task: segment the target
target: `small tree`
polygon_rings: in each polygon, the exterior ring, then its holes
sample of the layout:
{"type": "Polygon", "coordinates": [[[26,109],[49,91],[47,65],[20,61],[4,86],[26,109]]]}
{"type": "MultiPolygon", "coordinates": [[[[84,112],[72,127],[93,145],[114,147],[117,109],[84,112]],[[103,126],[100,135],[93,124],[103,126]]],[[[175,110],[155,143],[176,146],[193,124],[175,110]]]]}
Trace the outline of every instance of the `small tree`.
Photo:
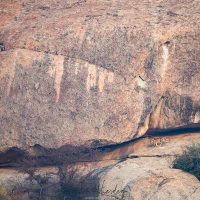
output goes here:
{"type": "Polygon", "coordinates": [[[200,144],[194,144],[191,146],[187,146],[183,151],[182,155],[177,155],[177,156],[173,163],[173,168],[178,169],[180,169],[187,172],[192,174],[198,178],[199,181],[200,179],[200,144]]]}

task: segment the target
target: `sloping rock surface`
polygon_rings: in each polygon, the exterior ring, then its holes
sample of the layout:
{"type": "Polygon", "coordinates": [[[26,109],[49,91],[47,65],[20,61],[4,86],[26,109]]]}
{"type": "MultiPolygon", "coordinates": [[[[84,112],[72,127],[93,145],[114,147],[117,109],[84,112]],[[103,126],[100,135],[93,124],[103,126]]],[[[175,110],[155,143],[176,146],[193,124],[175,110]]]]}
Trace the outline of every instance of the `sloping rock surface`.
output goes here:
{"type": "Polygon", "coordinates": [[[200,82],[199,58],[200,53],[199,10],[199,0],[173,1],[159,1],[103,0],[96,1],[90,0],[66,0],[62,1],[52,0],[41,1],[37,0],[25,0],[22,2],[16,1],[15,7],[11,7],[11,1],[1,1],[1,16],[5,17],[7,21],[1,20],[0,42],[4,43],[6,51],[0,52],[0,128],[1,150],[15,146],[22,148],[39,144],[45,147],[52,147],[56,148],[66,144],[78,145],[82,144],[95,146],[118,143],[142,136],[149,130],[166,130],[177,127],[199,125],[200,121],[200,108],[199,104],[200,94],[199,88],[200,82]]]}

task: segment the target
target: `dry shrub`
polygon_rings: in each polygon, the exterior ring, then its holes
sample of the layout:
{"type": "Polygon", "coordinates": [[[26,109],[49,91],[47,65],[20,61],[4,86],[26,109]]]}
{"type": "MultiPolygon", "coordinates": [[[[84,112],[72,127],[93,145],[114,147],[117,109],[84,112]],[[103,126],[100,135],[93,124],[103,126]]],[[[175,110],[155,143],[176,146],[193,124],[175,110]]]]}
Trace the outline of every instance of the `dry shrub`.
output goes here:
{"type": "Polygon", "coordinates": [[[186,147],[181,155],[177,155],[177,156],[173,163],[173,168],[178,169],[180,169],[184,171],[192,174],[198,178],[199,181],[200,179],[200,144],[193,144],[192,146],[188,146],[186,147]]]}
{"type": "Polygon", "coordinates": [[[7,200],[8,199],[7,195],[7,191],[5,187],[2,185],[0,185],[0,200],[7,200]]]}

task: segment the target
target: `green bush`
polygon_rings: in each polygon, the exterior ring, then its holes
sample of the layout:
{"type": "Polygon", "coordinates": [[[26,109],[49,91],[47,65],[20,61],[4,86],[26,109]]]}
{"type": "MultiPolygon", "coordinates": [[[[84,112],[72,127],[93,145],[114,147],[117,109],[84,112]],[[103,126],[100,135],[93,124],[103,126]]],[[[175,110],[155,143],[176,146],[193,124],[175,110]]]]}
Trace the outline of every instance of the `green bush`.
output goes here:
{"type": "Polygon", "coordinates": [[[200,179],[200,144],[193,144],[192,146],[188,146],[183,150],[183,154],[177,156],[173,163],[173,168],[178,169],[180,169],[184,171],[192,174],[198,178],[199,181],[200,179]]]}

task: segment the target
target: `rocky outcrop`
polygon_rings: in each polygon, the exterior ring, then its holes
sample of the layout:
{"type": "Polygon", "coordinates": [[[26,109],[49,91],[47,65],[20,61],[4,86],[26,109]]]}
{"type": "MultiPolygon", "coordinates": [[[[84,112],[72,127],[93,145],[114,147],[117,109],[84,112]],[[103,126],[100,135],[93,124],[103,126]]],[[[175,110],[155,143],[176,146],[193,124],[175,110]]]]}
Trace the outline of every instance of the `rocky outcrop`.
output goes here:
{"type": "Polygon", "coordinates": [[[164,162],[166,166],[166,159],[159,158],[139,158],[137,161],[129,160],[126,161],[117,165],[102,176],[100,188],[104,188],[101,192],[100,199],[150,199],[182,199],[183,197],[187,199],[198,199],[200,188],[199,181],[190,175],[173,169],[164,168],[164,162]],[[156,167],[154,166],[156,162],[156,167]]]}
{"type": "MultiPolygon", "coordinates": [[[[71,191],[74,195],[69,199],[83,199],[87,198],[112,199],[152,199],[182,199],[182,198],[194,200],[199,199],[200,188],[199,181],[191,175],[180,171],[181,170],[170,169],[165,166],[169,164],[168,163],[165,158],[142,158],[135,160],[130,160],[104,168],[100,168],[93,171],[93,176],[84,181],[89,185],[82,185],[79,183],[77,188],[71,191]],[[99,184],[96,177],[99,172],[101,172],[99,176],[101,177],[99,184]],[[82,190],[82,194],[77,192],[82,190]],[[81,190],[80,185],[83,189],[81,190]],[[145,163],[145,168],[143,167],[145,163]]],[[[63,193],[60,184],[60,178],[57,173],[58,172],[56,168],[45,168],[37,171],[37,176],[35,179],[29,180],[28,175],[14,170],[0,170],[1,179],[0,184],[3,185],[7,192],[7,196],[14,197],[22,200],[26,200],[32,198],[37,198],[44,199],[48,198],[52,200],[60,198],[61,199],[67,198],[67,194],[63,193]]],[[[86,164],[85,167],[90,168],[86,164]]],[[[66,190],[71,189],[66,187],[66,190]]]]}
{"type": "MultiPolygon", "coordinates": [[[[31,1],[25,0],[13,15],[17,16],[17,20],[11,18],[1,30],[0,41],[4,43],[6,51],[0,52],[0,124],[1,150],[15,146],[22,148],[39,144],[45,147],[52,147],[56,148],[66,144],[78,145],[82,144],[95,146],[118,143],[143,136],[147,131],[158,129],[165,130],[185,126],[199,125],[200,115],[199,100],[200,96],[199,89],[199,56],[200,52],[199,45],[200,37],[198,25],[199,9],[199,0],[161,2],[137,1],[95,1],[90,0],[84,1],[71,0],[59,1],[31,1]]],[[[5,7],[4,11],[10,10],[5,7]]]]}
{"type": "Polygon", "coordinates": [[[25,200],[33,198],[44,199],[48,198],[52,200],[61,199],[97,199],[135,199],[139,200],[154,199],[185,199],[192,200],[199,199],[200,189],[200,183],[194,176],[190,174],[177,169],[172,169],[172,163],[176,155],[182,153],[183,146],[190,145],[198,140],[200,134],[196,133],[190,133],[183,135],[179,135],[161,136],[165,142],[154,147],[151,142],[158,138],[147,138],[141,139],[131,144],[119,148],[104,156],[101,161],[91,162],[84,162],[61,167],[53,167],[37,168],[35,172],[31,174],[24,173],[11,169],[0,169],[0,186],[6,189],[7,197],[25,200]],[[127,154],[125,158],[121,156],[127,154]]]}
{"type": "Polygon", "coordinates": [[[200,107],[199,103],[200,95],[199,87],[200,83],[200,57],[199,0],[170,1],[102,0],[47,0],[43,1],[35,0],[7,0],[0,2],[0,159],[0,199],[19,199],[23,200],[32,199],[108,199],[189,199],[193,200],[199,199],[200,191],[199,181],[192,175],[172,168],[172,163],[176,154],[182,153],[182,147],[199,141],[199,133],[178,134],[180,128],[187,130],[200,127],[200,107]],[[86,147],[101,147],[102,152],[98,155],[91,153],[86,147]],[[93,155],[92,159],[87,160],[83,153],[93,155]],[[167,130],[176,130],[171,134],[161,132],[167,130]]]}

